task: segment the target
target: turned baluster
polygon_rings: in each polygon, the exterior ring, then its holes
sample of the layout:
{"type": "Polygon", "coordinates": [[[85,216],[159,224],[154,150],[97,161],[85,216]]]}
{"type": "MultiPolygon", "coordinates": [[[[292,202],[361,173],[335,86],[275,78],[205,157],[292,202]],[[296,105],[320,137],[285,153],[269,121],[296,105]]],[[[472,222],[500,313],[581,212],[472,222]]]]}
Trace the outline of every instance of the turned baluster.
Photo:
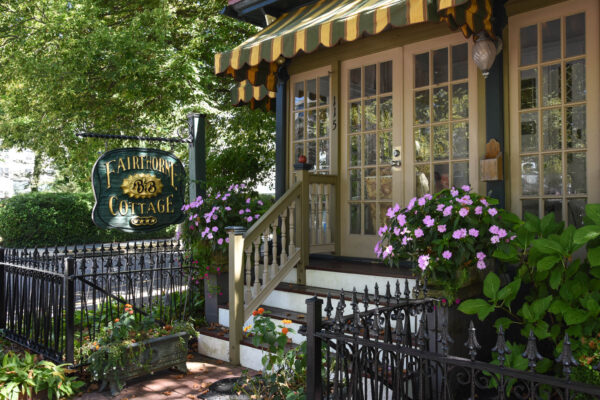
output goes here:
{"type": "Polygon", "coordinates": [[[260,281],[259,276],[260,268],[260,251],[261,237],[259,236],[254,242],[254,283],[252,287],[252,298],[256,297],[260,290],[260,281]]]}
{"type": "Polygon", "coordinates": [[[312,184],[314,185],[309,185],[309,228],[310,232],[309,235],[309,239],[311,244],[317,244],[317,221],[316,208],[317,210],[316,200],[318,195],[316,192],[316,185],[312,184]]]}
{"type": "Polygon", "coordinates": [[[252,298],[252,262],[251,258],[252,252],[252,244],[245,249],[246,256],[245,269],[246,279],[245,286],[245,290],[244,295],[247,302],[252,298]]]}
{"type": "Polygon", "coordinates": [[[316,242],[317,244],[321,244],[324,242],[323,221],[323,217],[322,213],[323,209],[322,199],[323,189],[323,184],[318,184],[316,189],[317,193],[316,216],[316,237],[317,235],[316,242]]]}
{"type": "Polygon", "coordinates": [[[286,250],[287,242],[287,232],[286,227],[287,213],[287,209],[282,213],[281,218],[281,233],[282,243],[281,241],[282,249],[280,259],[280,265],[282,266],[286,264],[287,262],[287,248],[286,250]]]}
{"type": "Polygon", "coordinates": [[[326,185],[325,188],[324,200],[325,204],[324,205],[326,216],[325,243],[333,243],[331,228],[332,224],[331,201],[331,195],[333,187],[330,185],[326,185]]]}
{"type": "Polygon", "coordinates": [[[266,285],[269,280],[270,275],[269,272],[269,247],[268,242],[270,234],[270,229],[267,225],[267,227],[264,232],[263,237],[264,242],[263,247],[264,251],[263,262],[263,280],[262,282],[263,286],[266,285]]]}
{"type": "Polygon", "coordinates": [[[295,205],[296,201],[295,201],[288,207],[289,213],[289,227],[290,225],[289,234],[289,250],[288,254],[290,257],[294,255],[297,251],[295,243],[295,205]]]}
{"type": "Polygon", "coordinates": [[[277,260],[277,232],[278,218],[276,218],[272,224],[271,227],[273,237],[272,242],[272,263],[270,273],[271,271],[271,279],[273,279],[279,270],[279,266],[277,260]]]}

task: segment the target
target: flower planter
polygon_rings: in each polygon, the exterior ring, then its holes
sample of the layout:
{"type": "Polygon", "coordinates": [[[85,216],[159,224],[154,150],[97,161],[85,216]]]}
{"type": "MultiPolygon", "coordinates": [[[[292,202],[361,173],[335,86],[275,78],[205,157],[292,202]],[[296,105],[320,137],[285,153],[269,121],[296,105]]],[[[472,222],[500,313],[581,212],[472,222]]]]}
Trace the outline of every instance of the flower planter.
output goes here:
{"type": "Polygon", "coordinates": [[[119,384],[123,385],[126,381],[173,367],[182,372],[187,373],[186,361],[187,359],[187,341],[189,337],[188,333],[184,332],[180,332],[175,334],[151,339],[128,346],[129,351],[125,354],[126,358],[124,365],[120,370],[115,371],[113,378],[107,378],[103,381],[99,391],[101,392],[108,386],[113,396],[119,395],[120,389],[119,384]]]}

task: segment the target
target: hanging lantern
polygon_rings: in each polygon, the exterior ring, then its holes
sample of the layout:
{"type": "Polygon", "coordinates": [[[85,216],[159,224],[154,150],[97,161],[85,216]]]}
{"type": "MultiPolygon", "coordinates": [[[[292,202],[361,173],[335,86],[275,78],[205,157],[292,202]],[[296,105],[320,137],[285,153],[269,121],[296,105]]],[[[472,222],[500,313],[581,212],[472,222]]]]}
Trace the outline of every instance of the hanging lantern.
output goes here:
{"type": "Polygon", "coordinates": [[[485,32],[481,32],[476,40],[473,50],[472,56],[473,60],[482,73],[485,79],[489,76],[489,71],[493,65],[495,59],[502,49],[502,41],[498,37],[497,41],[492,40],[485,32]]]}

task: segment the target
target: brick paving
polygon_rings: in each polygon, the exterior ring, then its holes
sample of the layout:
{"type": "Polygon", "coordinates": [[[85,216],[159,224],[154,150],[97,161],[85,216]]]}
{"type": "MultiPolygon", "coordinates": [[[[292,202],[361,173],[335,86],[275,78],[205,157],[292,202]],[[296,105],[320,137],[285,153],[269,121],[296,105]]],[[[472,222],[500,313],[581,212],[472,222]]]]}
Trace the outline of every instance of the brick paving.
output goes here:
{"type": "Polygon", "coordinates": [[[195,354],[187,363],[189,373],[185,374],[175,371],[162,371],[144,378],[130,380],[118,396],[112,397],[109,391],[101,393],[96,392],[98,385],[93,385],[88,388],[89,392],[75,398],[78,400],[104,400],[108,399],[121,400],[131,400],[135,399],[154,400],[179,399],[197,399],[200,394],[204,393],[211,384],[221,379],[237,377],[242,373],[242,367],[236,367],[224,362],[195,354]]]}

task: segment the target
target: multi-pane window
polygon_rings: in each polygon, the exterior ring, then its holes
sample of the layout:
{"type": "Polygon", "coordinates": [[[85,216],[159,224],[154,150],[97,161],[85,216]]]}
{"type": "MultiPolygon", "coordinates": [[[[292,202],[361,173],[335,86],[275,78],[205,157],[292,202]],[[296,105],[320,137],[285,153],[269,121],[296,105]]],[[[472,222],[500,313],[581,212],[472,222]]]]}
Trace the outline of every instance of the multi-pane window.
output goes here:
{"type": "Polygon", "coordinates": [[[414,144],[415,195],[420,196],[426,193],[434,193],[451,186],[459,187],[469,183],[469,116],[468,75],[469,67],[468,44],[464,43],[414,55],[414,79],[412,92],[413,110],[413,119],[412,123],[414,144]]]}
{"type": "Polygon", "coordinates": [[[566,221],[577,226],[581,224],[588,193],[586,163],[587,158],[586,105],[586,40],[585,13],[579,13],[520,28],[519,36],[519,108],[520,196],[522,213],[529,212],[539,216],[554,212],[557,219],[566,221]]]}
{"type": "Polygon", "coordinates": [[[328,75],[297,82],[293,85],[294,94],[293,103],[294,112],[293,117],[293,141],[294,163],[300,155],[305,155],[308,163],[314,164],[316,172],[329,172],[330,168],[330,90],[330,80],[328,75]]]}
{"type": "Polygon", "coordinates": [[[392,173],[391,169],[392,147],[392,122],[393,118],[392,81],[392,60],[351,69],[348,78],[348,131],[348,152],[349,192],[350,234],[376,234],[377,228],[383,220],[392,200],[392,173]]]}

